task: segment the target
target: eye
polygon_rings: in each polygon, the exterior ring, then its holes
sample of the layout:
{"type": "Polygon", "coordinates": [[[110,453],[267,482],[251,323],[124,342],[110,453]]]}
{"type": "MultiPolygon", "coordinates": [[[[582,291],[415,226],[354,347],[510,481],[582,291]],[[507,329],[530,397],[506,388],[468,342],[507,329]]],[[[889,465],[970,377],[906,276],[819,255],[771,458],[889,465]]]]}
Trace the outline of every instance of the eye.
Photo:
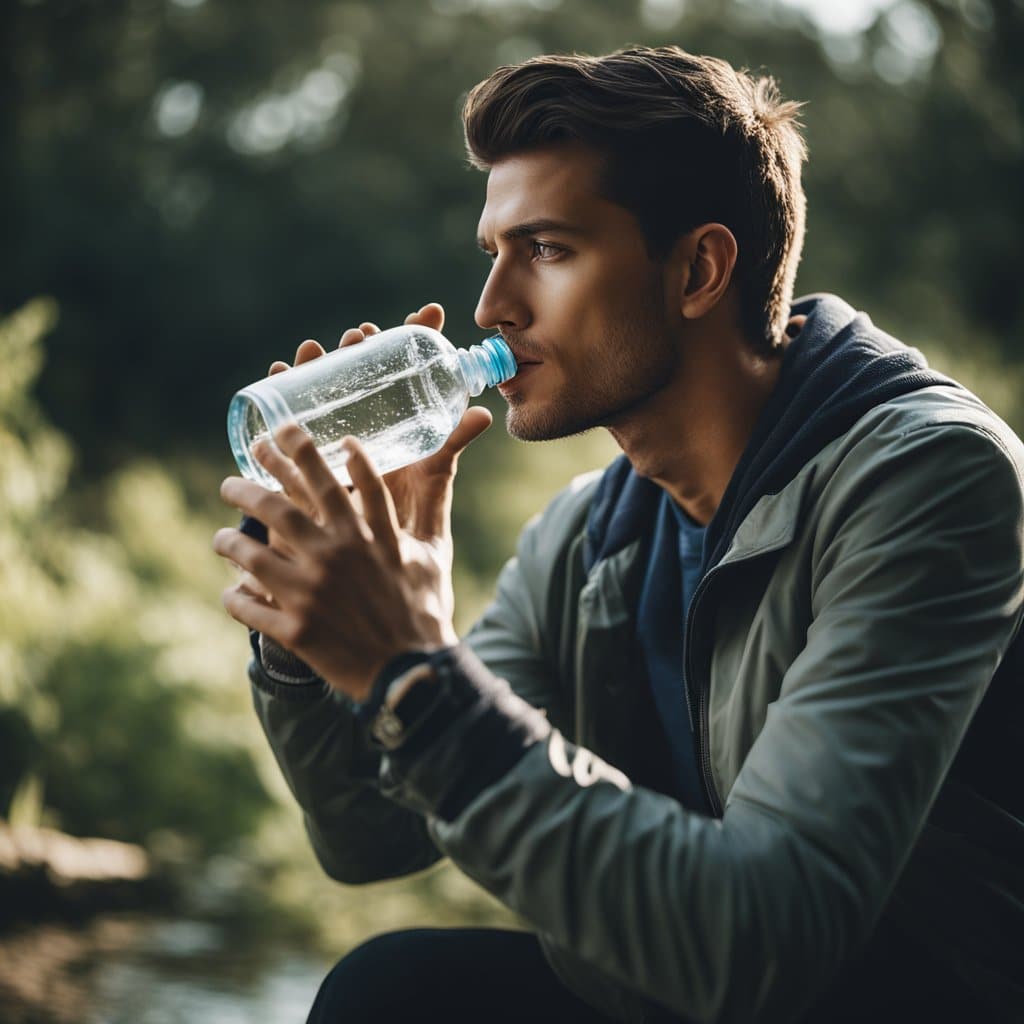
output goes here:
{"type": "Polygon", "coordinates": [[[532,243],[532,253],[538,259],[544,261],[549,261],[558,257],[564,252],[560,247],[540,241],[534,240],[532,243]]]}

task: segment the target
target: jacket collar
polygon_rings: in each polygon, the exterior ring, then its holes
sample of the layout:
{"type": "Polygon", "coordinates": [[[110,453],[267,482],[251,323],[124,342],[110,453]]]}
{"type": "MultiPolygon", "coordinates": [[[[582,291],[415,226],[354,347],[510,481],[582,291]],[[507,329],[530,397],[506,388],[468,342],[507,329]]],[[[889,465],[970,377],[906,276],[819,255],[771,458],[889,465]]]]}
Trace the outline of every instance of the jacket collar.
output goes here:
{"type": "MultiPolygon", "coordinates": [[[[924,356],[876,328],[865,314],[859,313],[837,296],[818,294],[796,301],[792,312],[808,316],[803,330],[785,351],[778,384],[763,410],[707,531],[705,570],[750,545],[765,544],[784,536],[784,512],[806,492],[806,482],[787,497],[788,487],[819,450],[844,433],[868,410],[899,395],[937,384],[960,386],[929,368],[924,356]],[[734,544],[741,530],[751,541],[734,544]],[[768,531],[760,541],[755,539],[758,530],[768,531]],[[758,517],[747,523],[757,509],[758,517]]],[[[638,477],[624,455],[609,465],[596,491],[587,524],[584,553],[586,571],[650,529],[662,490],[654,482],[638,477]]]]}

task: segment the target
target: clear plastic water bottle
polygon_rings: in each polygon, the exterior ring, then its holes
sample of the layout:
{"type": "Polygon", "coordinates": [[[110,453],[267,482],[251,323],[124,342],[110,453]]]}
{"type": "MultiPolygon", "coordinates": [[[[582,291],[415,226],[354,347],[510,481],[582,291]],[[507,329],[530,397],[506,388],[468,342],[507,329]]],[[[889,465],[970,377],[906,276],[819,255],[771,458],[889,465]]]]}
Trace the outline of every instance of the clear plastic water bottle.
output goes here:
{"type": "Polygon", "coordinates": [[[437,452],[462,418],[471,397],[514,376],[518,370],[512,352],[499,335],[467,349],[457,349],[437,331],[422,325],[398,326],[249,385],[235,394],[228,409],[228,433],[232,451],[242,475],[278,491],[282,485],[252,456],[255,442],[269,438],[285,423],[296,422],[310,434],[323,458],[342,484],[351,484],[341,440],[348,434],[359,439],[382,474],[437,452]]]}

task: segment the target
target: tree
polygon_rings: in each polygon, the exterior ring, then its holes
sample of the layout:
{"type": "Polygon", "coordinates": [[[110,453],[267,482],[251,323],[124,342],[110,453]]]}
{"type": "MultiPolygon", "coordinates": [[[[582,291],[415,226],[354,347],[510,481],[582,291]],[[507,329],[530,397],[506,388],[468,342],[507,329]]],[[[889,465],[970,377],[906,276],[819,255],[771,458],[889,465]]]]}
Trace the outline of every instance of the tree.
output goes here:
{"type": "Polygon", "coordinates": [[[0,258],[0,307],[11,308],[42,290],[57,297],[63,311],[39,394],[56,423],[81,440],[81,470],[87,477],[144,450],[159,453],[200,445],[228,468],[222,420],[229,395],[309,335],[330,344],[345,327],[367,317],[395,323],[428,298],[447,302],[452,336],[460,342],[479,336],[470,318],[486,268],[472,245],[484,182],[462,164],[457,99],[497,64],[547,50],[605,51],[630,42],[674,42],[776,74],[789,96],[808,99],[810,230],[800,288],[838,290],[871,309],[881,324],[954,343],[962,323],[1016,355],[1023,301],[1012,277],[1020,264],[1022,149],[1020,47],[1024,14],[1016,0],[898,0],[861,36],[829,38],[779,5],[703,0],[600,4],[578,0],[390,0],[380,3],[262,0],[240,12],[203,0],[149,0],[97,6],[52,0],[3,6],[0,29],[9,58],[0,73],[6,107],[0,117],[0,138],[6,153],[0,212],[8,229],[0,258]]]}

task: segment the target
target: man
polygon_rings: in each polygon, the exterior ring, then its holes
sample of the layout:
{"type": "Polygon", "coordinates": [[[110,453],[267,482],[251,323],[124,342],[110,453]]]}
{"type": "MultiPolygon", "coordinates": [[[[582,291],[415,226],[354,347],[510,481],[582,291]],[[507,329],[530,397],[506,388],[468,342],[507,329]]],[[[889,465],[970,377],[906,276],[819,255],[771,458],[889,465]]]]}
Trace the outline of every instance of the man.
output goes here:
{"type": "MultiPolygon", "coordinates": [[[[479,244],[494,262],[476,311],[479,326],[503,333],[522,368],[503,388],[511,434],[541,441],[604,425],[624,450],[605,472],[575,482],[525,529],[489,608],[461,644],[452,629],[450,499],[457,454],[490,423],[487,411],[471,408],[443,451],[382,481],[358,444],[350,442],[353,495],[338,485],[299,428],[286,428],[260,458],[285,486],[284,496],[236,478],[224,482],[224,499],[270,527],[269,548],[233,529],[219,532],[214,547],[244,570],[224,604],[252,633],[255,706],[327,873],[349,884],[406,874],[446,856],[524,918],[535,932],[416,931],[377,938],[351,954],[327,977],[310,1019],[586,1020],[683,1021],[1002,1020],[1024,1015],[1020,685],[1024,500],[1022,442],[975,397],[832,295],[790,301],[805,223],[796,106],[780,101],[771,82],[674,48],[635,49],[600,58],[547,57],[500,69],[471,92],[463,115],[470,158],[489,173],[479,244]]],[[[442,310],[432,304],[409,319],[440,327],[442,310]]],[[[352,345],[377,329],[367,323],[341,338],[352,345]]],[[[306,341],[298,362],[324,351],[306,341]]]]}

